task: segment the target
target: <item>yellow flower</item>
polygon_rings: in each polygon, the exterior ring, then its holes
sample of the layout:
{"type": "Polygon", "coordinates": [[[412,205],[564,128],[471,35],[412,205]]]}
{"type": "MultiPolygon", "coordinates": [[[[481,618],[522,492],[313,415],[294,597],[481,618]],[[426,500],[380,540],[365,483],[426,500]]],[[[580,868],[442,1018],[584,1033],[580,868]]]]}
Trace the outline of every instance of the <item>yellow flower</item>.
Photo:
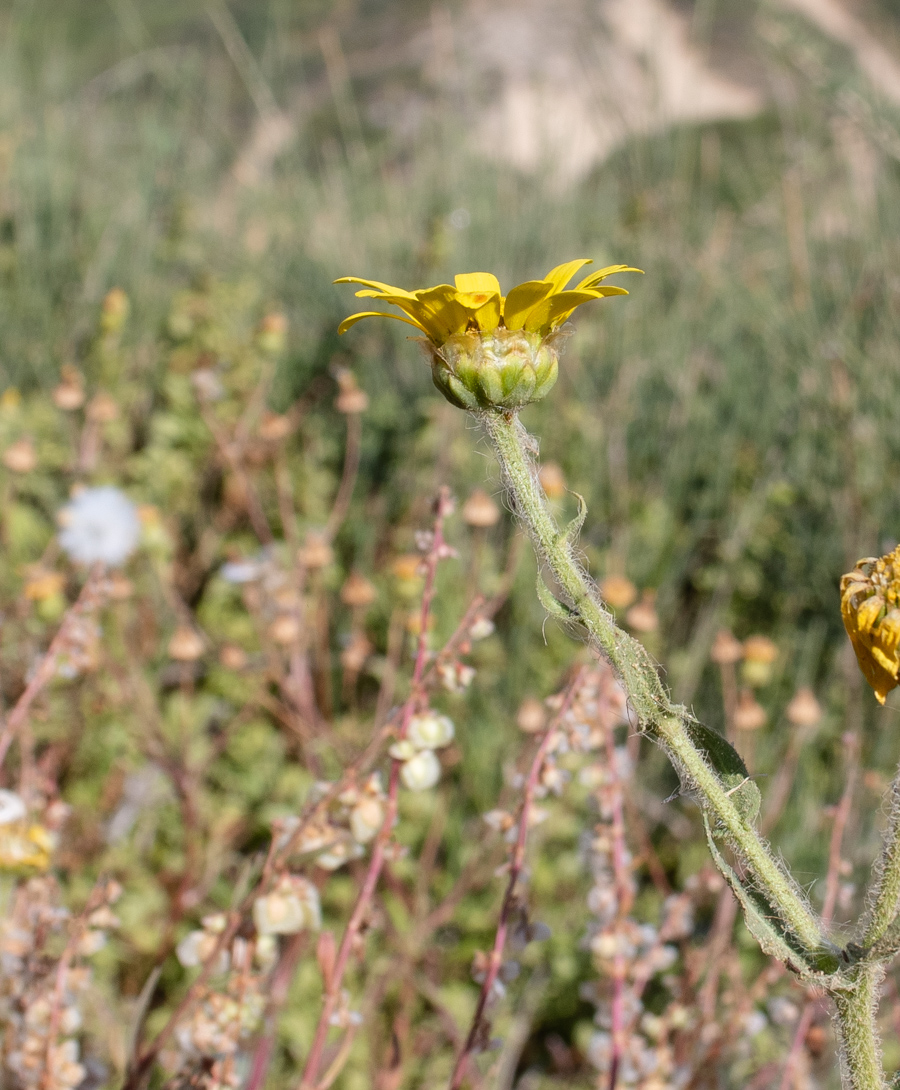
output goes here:
{"type": "Polygon", "coordinates": [[[855,652],[861,670],[880,703],[884,705],[886,694],[900,683],[900,545],[894,551],[881,558],[866,558],[858,561],[853,571],[843,576],[841,582],[841,608],[843,620],[855,652]]]}
{"type": "Polygon", "coordinates": [[[0,826],[0,872],[11,871],[18,873],[28,873],[32,871],[45,872],[50,867],[52,851],[55,843],[53,835],[40,824],[29,824],[23,820],[0,826]]]}
{"type": "Polygon", "coordinates": [[[561,342],[566,333],[561,327],[580,304],[607,296],[629,294],[621,287],[601,285],[610,274],[639,270],[623,265],[610,266],[590,274],[572,288],[566,288],[571,279],[590,259],[577,259],[554,268],[541,280],[524,282],[503,296],[496,276],[481,272],[456,275],[454,287],[446,284],[410,292],[380,282],[345,276],[334,282],[365,285],[356,295],[395,305],[403,314],[364,310],[345,319],[338,328],[341,334],[366,316],[391,317],[413,326],[424,334],[430,352],[434,382],[449,401],[465,409],[515,409],[543,397],[556,381],[561,342]]]}

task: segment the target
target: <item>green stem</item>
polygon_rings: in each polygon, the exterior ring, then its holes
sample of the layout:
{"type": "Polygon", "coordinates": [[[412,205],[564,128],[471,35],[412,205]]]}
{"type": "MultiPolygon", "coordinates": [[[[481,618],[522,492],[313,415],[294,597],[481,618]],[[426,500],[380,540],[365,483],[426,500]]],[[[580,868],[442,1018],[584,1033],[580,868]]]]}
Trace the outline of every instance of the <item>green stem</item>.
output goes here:
{"type": "Polygon", "coordinates": [[[686,709],[673,703],[660,679],[655,664],[642,645],[619,628],[603,604],[599,591],[576,558],[571,540],[560,529],[550,510],[530,452],[535,446],[514,413],[488,412],[481,415],[493,444],[518,516],[528,528],[536,547],[591,636],[592,644],[609,660],[619,676],[643,728],[664,747],[676,766],[700,795],[702,805],[723,829],[762,889],[803,946],[811,952],[821,948],[823,937],[819,922],[792,881],[777,864],[755,828],[745,820],[722,781],[688,731],[686,709]]]}
{"type": "Polygon", "coordinates": [[[875,1013],[883,969],[877,965],[865,965],[855,972],[850,989],[832,992],[837,1012],[837,1024],[846,1090],[886,1090],[881,1054],[875,1026],[875,1013]]]}
{"type": "Polygon", "coordinates": [[[868,899],[869,906],[863,920],[857,941],[865,948],[871,947],[883,938],[896,919],[900,908],[900,769],[891,784],[891,798],[890,817],[879,862],[875,868],[875,881],[868,899]]]}

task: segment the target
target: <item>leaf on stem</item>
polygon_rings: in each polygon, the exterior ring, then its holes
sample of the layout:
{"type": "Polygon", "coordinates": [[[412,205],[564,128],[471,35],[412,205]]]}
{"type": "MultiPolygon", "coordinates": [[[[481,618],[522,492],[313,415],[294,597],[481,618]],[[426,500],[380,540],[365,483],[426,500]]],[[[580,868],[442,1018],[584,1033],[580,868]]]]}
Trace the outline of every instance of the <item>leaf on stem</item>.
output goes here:
{"type": "Polygon", "coordinates": [[[840,949],[830,943],[822,943],[816,951],[808,950],[791,931],[774,906],[761,891],[745,886],[718,849],[708,818],[703,815],[709,848],[717,867],[730,886],[741,906],[747,928],[757,940],[765,953],[778,959],[807,982],[833,987],[838,981],[842,965],[840,949]]]}

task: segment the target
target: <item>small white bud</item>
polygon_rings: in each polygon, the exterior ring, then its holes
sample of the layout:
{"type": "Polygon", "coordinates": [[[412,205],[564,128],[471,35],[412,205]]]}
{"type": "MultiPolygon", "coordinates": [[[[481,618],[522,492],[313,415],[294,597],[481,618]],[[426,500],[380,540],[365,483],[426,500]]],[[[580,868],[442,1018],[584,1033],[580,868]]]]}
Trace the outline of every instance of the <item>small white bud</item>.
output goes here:
{"type": "Polygon", "coordinates": [[[454,724],[448,717],[430,711],[413,716],[410,721],[407,735],[410,742],[419,750],[430,750],[444,748],[454,739],[454,724]]]}
{"type": "Polygon", "coordinates": [[[478,641],[486,638],[495,632],[495,625],[490,619],[483,617],[479,617],[473,624],[469,630],[469,636],[474,641],[478,641]]]}
{"type": "Polygon", "coordinates": [[[214,936],[203,930],[192,930],[183,937],[176,947],[176,956],[181,965],[186,968],[193,968],[198,966],[208,957],[215,945],[216,940],[214,936]]]}
{"type": "Polygon", "coordinates": [[[431,749],[423,749],[404,763],[400,773],[402,781],[409,790],[418,792],[430,789],[438,783],[441,773],[441,767],[437,757],[431,749]]]}
{"type": "Polygon", "coordinates": [[[253,907],[254,922],[260,935],[293,934],[306,929],[318,930],[321,925],[321,910],[318,890],[309,881],[299,876],[283,875],[270,894],[257,898],[253,907]]]}
{"type": "Polygon", "coordinates": [[[370,797],[364,799],[355,806],[350,815],[350,826],[353,837],[359,844],[364,844],[374,839],[384,822],[384,808],[379,799],[370,797]]]}
{"type": "Polygon", "coordinates": [[[417,753],[416,748],[411,740],[405,739],[392,745],[389,750],[390,756],[399,761],[408,761],[417,753]]]}

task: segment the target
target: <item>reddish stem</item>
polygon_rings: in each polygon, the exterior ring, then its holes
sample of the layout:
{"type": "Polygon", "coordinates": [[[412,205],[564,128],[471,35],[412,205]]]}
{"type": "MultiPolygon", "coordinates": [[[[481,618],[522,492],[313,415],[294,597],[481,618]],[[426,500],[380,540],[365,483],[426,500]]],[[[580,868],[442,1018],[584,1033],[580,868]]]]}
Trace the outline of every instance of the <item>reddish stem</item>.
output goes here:
{"type": "Polygon", "coordinates": [[[52,678],[55,672],[60,651],[63,647],[74,622],[96,605],[95,594],[104,566],[98,564],[93,567],[78,597],[64,617],[40,664],[15,705],[7,717],[0,734],[0,768],[3,763],[14,738],[25,722],[32,704],[44,687],[52,678]]]}
{"type": "Polygon", "coordinates": [[[560,709],[547,727],[531,765],[525,786],[516,841],[509,868],[509,877],[502,904],[493,946],[467,1038],[457,1058],[448,1090],[459,1090],[467,1073],[471,1057],[482,1026],[485,1010],[500,969],[518,882],[524,865],[530,814],[541,771],[557,726],[570,706],[581,683],[584,670],[579,669],[569,685],[560,709]]]}
{"type": "MultiPolygon", "coordinates": [[[[330,977],[327,981],[322,1010],[298,1090],[312,1090],[316,1087],[331,1018],[337,1005],[343,980],[355,942],[366,916],[383,868],[397,813],[401,762],[395,759],[391,765],[384,820],[374,843],[369,865],[360,892],[343,936],[330,977]]],[[[419,636],[410,694],[403,707],[398,735],[401,739],[405,737],[413,714],[422,699],[422,685],[427,655],[427,629],[435,588],[436,569],[443,552],[443,521],[450,510],[449,493],[443,488],[437,501],[432,543],[426,558],[426,576],[421,603],[419,636]]]]}

